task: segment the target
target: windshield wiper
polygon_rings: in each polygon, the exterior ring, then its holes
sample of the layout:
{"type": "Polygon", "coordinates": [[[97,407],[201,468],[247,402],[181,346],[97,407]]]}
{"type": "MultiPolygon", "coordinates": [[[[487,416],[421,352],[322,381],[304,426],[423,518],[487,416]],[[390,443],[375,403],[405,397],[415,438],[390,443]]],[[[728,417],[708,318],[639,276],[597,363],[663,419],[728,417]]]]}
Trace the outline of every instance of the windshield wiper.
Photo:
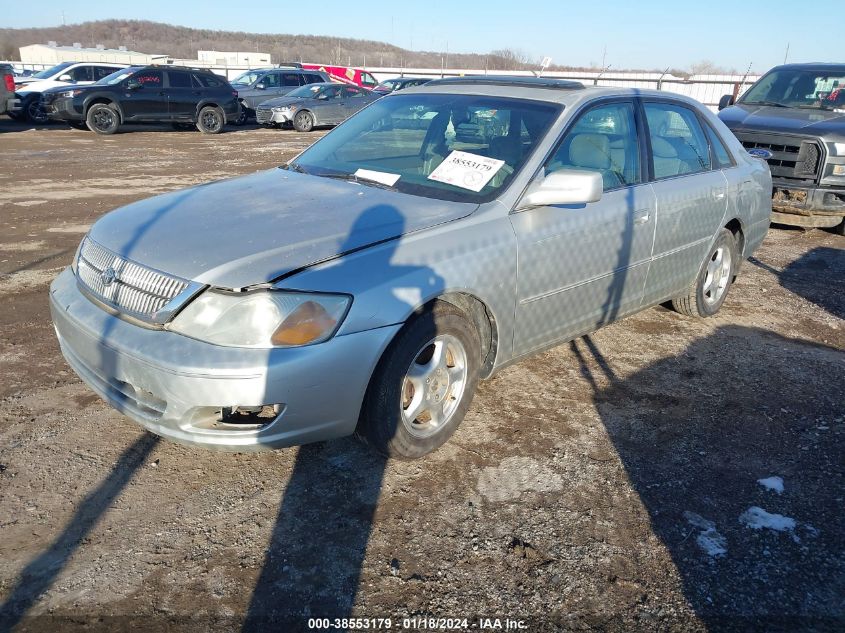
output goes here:
{"type": "Polygon", "coordinates": [[[377,181],[359,177],[354,174],[345,174],[342,173],[338,174],[315,174],[321,177],[347,181],[393,191],[398,191],[395,186],[388,185],[377,181]]]}
{"type": "Polygon", "coordinates": [[[291,162],[282,166],[282,168],[304,174],[307,173],[306,170],[296,163],[291,162]]]}
{"type": "Polygon", "coordinates": [[[762,105],[776,107],[787,108],[791,106],[778,102],[768,101],[745,101],[744,104],[749,105],[762,105]]]}

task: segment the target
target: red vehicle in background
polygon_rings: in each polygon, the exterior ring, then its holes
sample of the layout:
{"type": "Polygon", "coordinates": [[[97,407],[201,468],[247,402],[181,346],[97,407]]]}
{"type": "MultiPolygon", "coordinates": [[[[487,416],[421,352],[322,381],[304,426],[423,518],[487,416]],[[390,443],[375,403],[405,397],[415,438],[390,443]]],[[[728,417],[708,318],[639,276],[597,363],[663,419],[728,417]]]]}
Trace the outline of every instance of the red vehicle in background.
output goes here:
{"type": "Polygon", "coordinates": [[[328,74],[333,81],[362,87],[371,90],[377,86],[378,82],[369,72],[353,67],[328,65],[309,63],[301,63],[303,69],[323,71],[328,74]]]}

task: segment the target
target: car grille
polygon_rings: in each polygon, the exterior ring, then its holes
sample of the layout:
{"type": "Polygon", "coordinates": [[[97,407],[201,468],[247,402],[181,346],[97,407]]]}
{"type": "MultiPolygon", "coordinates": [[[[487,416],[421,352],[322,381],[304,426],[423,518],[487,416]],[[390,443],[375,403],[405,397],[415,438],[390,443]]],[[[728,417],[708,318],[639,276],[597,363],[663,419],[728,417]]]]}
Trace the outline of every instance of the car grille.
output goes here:
{"type": "Polygon", "coordinates": [[[747,150],[756,149],[765,149],[773,154],[767,160],[773,177],[798,181],[809,182],[815,181],[819,175],[822,162],[822,155],[820,145],[815,141],[802,138],[779,135],[746,133],[739,132],[736,135],[747,150]]]}
{"type": "Polygon", "coordinates": [[[77,278],[87,291],[96,299],[120,312],[149,323],[165,323],[176,309],[196,293],[202,286],[146,267],[121,257],[86,237],[81,245],[77,262],[77,278]]]}
{"type": "Polygon", "coordinates": [[[269,109],[256,109],[256,121],[260,124],[269,123],[272,117],[272,111],[269,109]]]}

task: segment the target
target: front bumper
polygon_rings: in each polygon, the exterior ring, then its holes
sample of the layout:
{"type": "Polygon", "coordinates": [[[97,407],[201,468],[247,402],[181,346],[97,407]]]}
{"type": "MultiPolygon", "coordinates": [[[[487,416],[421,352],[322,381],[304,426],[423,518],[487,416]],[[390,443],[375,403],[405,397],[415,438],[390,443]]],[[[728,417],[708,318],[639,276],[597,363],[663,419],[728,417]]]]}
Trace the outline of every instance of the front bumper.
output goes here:
{"type": "Polygon", "coordinates": [[[838,225],[845,216],[845,189],[827,187],[805,186],[796,186],[788,182],[773,180],[773,205],[772,222],[807,227],[830,227],[838,225]]]}
{"type": "Polygon", "coordinates": [[[264,350],[222,347],[202,342],[169,331],[148,329],[127,322],[95,306],[78,289],[75,277],[68,268],[55,279],[50,288],[51,313],[62,352],[73,370],[106,401],[153,433],[179,442],[219,449],[244,451],[285,447],[349,435],[354,431],[367,385],[379,357],[400,326],[396,325],[337,337],[321,344],[299,348],[264,350]],[[229,424],[219,421],[216,411],[231,406],[257,407],[278,404],[280,413],[262,425],[229,424]]]}
{"type": "Polygon", "coordinates": [[[50,119],[66,121],[80,121],[84,120],[84,116],[81,105],[75,104],[73,98],[67,97],[58,97],[50,101],[42,100],[42,107],[44,111],[50,119]]]}
{"type": "Polygon", "coordinates": [[[277,112],[270,109],[262,108],[258,108],[256,111],[256,123],[263,125],[267,125],[275,123],[284,124],[292,122],[294,113],[291,111],[281,112],[277,112]]]}

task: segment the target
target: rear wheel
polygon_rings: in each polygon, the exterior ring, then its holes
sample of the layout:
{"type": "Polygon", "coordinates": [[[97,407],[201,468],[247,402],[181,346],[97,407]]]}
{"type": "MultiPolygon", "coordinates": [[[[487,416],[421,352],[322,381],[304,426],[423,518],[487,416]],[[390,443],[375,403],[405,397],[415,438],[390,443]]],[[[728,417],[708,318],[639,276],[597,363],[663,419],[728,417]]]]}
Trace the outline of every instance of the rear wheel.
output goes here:
{"type": "Polygon", "coordinates": [[[212,106],[206,106],[200,110],[196,126],[201,132],[208,134],[215,134],[220,133],[223,129],[225,121],[224,114],[219,108],[212,106]]]}
{"type": "Polygon", "coordinates": [[[293,122],[294,128],[299,132],[308,132],[312,130],[314,126],[314,117],[310,112],[302,111],[295,115],[293,122]]]}
{"type": "Polygon", "coordinates": [[[86,117],[86,121],[88,128],[98,134],[107,135],[113,134],[118,130],[120,123],[119,114],[110,104],[98,103],[91,106],[88,111],[86,117]]]}
{"type": "Polygon", "coordinates": [[[719,310],[725,299],[734,277],[737,266],[736,241],[732,233],[727,229],[722,228],[719,233],[705,260],[699,273],[686,295],[673,299],[671,303],[674,309],[680,313],[690,316],[708,317],[713,315],[719,310]]]}
{"type": "Polygon", "coordinates": [[[415,459],[430,453],[447,441],[462,421],[470,405],[477,385],[480,362],[480,345],[478,333],[462,311],[448,303],[436,303],[432,309],[412,318],[397,335],[384,354],[371,380],[365,398],[357,431],[358,435],[383,454],[402,459],[415,459]]]}

